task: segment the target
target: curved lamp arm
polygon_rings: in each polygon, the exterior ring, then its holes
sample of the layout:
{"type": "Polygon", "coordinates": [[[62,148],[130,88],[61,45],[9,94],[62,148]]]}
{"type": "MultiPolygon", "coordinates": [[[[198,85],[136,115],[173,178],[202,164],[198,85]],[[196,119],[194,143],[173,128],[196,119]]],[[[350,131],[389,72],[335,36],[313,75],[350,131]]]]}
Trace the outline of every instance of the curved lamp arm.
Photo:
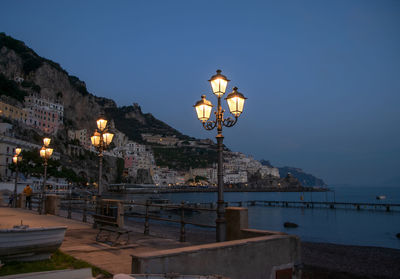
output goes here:
{"type": "Polygon", "coordinates": [[[212,130],[216,127],[217,123],[217,121],[207,121],[202,123],[204,128],[207,130],[212,130]]]}
{"type": "Polygon", "coordinates": [[[238,117],[234,117],[236,118],[234,119],[230,117],[227,118],[223,120],[223,125],[226,127],[231,127],[235,125],[238,119],[238,117]]]}

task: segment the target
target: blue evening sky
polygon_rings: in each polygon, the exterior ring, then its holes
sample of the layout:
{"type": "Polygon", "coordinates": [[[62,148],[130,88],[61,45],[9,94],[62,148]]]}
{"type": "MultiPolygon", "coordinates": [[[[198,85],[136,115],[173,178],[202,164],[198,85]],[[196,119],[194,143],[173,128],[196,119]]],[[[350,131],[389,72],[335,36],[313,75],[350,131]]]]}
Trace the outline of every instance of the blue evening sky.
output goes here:
{"type": "Polygon", "coordinates": [[[291,1],[191,1],[184,0],[134,1],[23,1],[1,1],[0,31],[23,41],[40,55],[57,62],[70,73],[85,81],[89,91],[97,95],[112,98],[121,106],[138,102],[144,112],[149,112],[184,133],[199,138],[214,138],[215,132],[206,132],[197,119],[192,106],[204,94],[216,104],[207,81],[219,67],[231,81],[229,91],[235,85],[248,98],[244,112],[235,127],[224,130],[225,142],[230,149],[252,155],[257,159],[267,159],[277,166],[289,165],[299,167],[324,179],[328,183],[383,184],[400,177],[400,1],[383,0],[291,1]]]}

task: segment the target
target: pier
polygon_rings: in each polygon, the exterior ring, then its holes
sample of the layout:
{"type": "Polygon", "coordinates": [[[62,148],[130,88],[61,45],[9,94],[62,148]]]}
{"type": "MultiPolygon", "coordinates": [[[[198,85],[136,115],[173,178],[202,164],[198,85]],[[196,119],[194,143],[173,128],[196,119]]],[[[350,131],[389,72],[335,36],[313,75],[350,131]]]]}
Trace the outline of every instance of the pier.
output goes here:
{"type": "Polygon", "coordinates": [[[393,211],[400,212],[400,204],[386,203],[371,203],[349,202],[333,202],[325,201],[327,202],[313,201],[276,201],[254,200],[248,201],[232,201],[226,202],[227,206],[236,206],[240,207],[245,206],[249,207],[252,206],[278,207],[295,208],[314,208],[337,209],[365,210],[379,210],[389,212],[393,211]]]}

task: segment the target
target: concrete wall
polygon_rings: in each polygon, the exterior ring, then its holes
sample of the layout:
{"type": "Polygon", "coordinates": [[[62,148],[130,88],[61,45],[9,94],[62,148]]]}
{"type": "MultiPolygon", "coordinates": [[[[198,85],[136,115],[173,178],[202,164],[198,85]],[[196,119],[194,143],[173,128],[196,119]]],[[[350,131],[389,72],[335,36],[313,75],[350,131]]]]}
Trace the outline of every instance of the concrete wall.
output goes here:
{"type": "MultiPolygon", "coordinates": [[[[176,272],[181,274],[204,275],[222,275],[234,279],[243,279],[247,278],[258,279],[264,278],[275,279],[276,272],[277,270],[294,268],[296,264],[300,263],[300,241],[296,236],[284,235],[272,235],[203,245],[160,251],[145,253],[138,256],[132,256],[132,273],[159,273],[176,272]]],[[[295,275],[291,278],[301,278],[295,275]]]]}

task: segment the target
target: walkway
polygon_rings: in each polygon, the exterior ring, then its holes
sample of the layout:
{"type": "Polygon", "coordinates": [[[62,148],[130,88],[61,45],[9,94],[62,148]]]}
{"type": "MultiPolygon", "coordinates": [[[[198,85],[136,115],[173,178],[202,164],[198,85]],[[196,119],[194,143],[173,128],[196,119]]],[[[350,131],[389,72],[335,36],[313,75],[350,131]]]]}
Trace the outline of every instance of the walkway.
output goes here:
{"type": "Polygon", "coordinates": [[[125,246],[112,247],[106,244],[96,242],[95,238],[98,230],[92,229],[91,224],[81,222],[57,216],[49,215],[39,215],[35,212],[22,209],[17,209],[4,207],[0,207],[0,228],[10,228],[21,223],[34,227],[67,226],[68,228],[63,243],[61,247],[61,251],[92,264],[113,274],[122,273],[131,273],[131,255],[139,255],[144,252],[169,249],[193,245],[194,244],[189,242],[181,243],[179,241],[161,236],[146,236],[140,232],[140,228],[135,229],[130,235],[130,243],[125,246]]]}

